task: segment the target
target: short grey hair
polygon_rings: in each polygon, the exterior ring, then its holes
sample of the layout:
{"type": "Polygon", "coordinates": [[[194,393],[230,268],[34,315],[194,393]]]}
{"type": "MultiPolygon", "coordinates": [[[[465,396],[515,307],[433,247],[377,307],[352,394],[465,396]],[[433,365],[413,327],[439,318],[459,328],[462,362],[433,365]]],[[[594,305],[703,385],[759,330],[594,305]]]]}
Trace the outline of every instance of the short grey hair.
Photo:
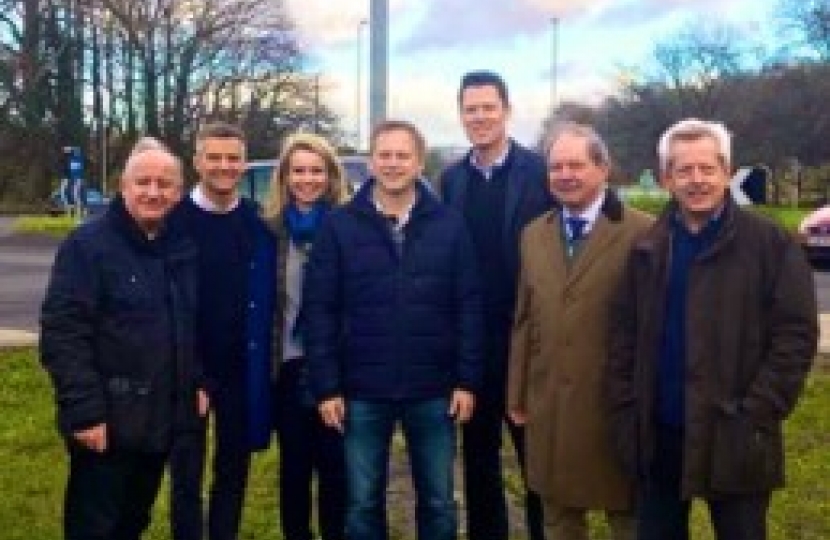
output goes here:
{"type": "Polygon", "coordinates": [[[667,173],[671,165],[670,147],[672,143],[678,140],[690,141],[705,138],[710,138],[715,141],[718,148],[718,156],[725,168],[731,168],[731,134],[721,122],[706,121],[695,118],[687,118],[674,124],[667,129],[660,138],[657,147],[661,173],[667,173]]]}
{"type": "Polygon", "coordinates": [[[545,145],[544,152],[546,159],[550,159],[550,152],[553,145],[558,139],[564,135],[570,135],[587,140],[588,156],[595,165],[610,167],[611,163],[610,153],[607,145],[604,140],[592,126],[571,121],[557,122],[550,128],[545,138],[545,145]]]}
{"type": "Polygon", "coordinates": [[[134,166],[136,158],[141,155],[151,152],[159,152],[168,156],[176,168],[179,179],[183,182],[183,170],[181,160],[171,152],[165,144],[156,138],[148,136],[144,136],[137,141],[131,150],[128,156],[123,169],[123,174],[127,174],[134,166]]]}

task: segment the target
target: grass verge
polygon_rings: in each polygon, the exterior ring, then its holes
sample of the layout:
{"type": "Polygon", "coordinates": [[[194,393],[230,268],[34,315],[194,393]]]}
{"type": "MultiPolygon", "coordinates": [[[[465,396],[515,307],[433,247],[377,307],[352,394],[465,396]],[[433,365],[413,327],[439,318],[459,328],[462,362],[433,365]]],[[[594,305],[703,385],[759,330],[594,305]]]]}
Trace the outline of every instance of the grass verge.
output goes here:
{"type": "Polygon", "coordinates": [[[22,216],[16,219],[12,227],[14,232],[25,234],[43,234],[60,238],[64,237],[79,224],[79,219],[71,216],[22,216]]]}
{"type": "MultiPolygon", "coordinates": [[[[5,540],[57,540],[61,538],[62,497],[66,478],[66,460],[61,441],[54,428],[52,394],[46,374],[40,369],[34,348],[0,350],[0,411],[0,461],[3,465],[0,487],[4,499],[0,509],[1,537],[5,540]]],[[[830,372],[816,372],[809,380],[798,408],[786,425],[789,487],[775,494],[770,514],[770,540],[827,540],[830,536],[830,399],[830,372]]],[[[278,457],[275,448],[255,456],[250,477],[248,494],[240,540],[271,538],[280,539],[276,494],[278,457]]],[[[166,483],[156,504],[152,526],[145,536],[146,540],[169,539],[168,516],[168,489],[166,483]]],[[[713,539],[703,507],[696,504],[693,516],[693,538],[701,540],[713,539]]],[[[400,494],[390,499],[390,516],[400,516],[404,505],[412,506],[412,494],[400,494]]],[[[410,519],[403,528],[393,518],[394,538],[415,538],[410,519]]],[[[515,462],[511,458],[508,473],[509,491],[521,492],[515,462]]],[[[607,538],[605,526],[592,518],[592,527],[598,533],[594,538],[607,538]]],[[[406,465],[392,468],[401,474],[409,474],[406,465]]],[[[402,449],[398,448],[394,460],[404,460],[402,449]]]]}

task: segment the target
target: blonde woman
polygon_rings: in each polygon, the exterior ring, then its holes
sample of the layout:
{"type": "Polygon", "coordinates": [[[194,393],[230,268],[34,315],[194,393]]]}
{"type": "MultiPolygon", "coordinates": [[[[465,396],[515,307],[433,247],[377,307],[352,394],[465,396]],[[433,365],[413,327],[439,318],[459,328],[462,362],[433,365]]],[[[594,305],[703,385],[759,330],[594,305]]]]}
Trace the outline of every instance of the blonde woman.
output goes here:
{"type": "Polygon", "coordinates": [[[305,262],[316,232],[329,209],[344,200],[346,192],[345,175],[334,150],[326,140],[311,134],[296,134],[286,141],[278,166],[271,180],[271,194],[266,204],[267,221],[277,236],[280,253],[277,286],[281,309],[275,319],[274,347],[275,401],[275,425],[281,452],[279,490],[280,511],[283,534],[286,540],[311,540],[314,536],[311,531],[312,477],[317,472],[317,511],[320,537],[324,540],[342,540],[344,536],[345,484],[342,435],[336,430],[325,426],[307,389],[301,308],[302,285],[305,262]]]}

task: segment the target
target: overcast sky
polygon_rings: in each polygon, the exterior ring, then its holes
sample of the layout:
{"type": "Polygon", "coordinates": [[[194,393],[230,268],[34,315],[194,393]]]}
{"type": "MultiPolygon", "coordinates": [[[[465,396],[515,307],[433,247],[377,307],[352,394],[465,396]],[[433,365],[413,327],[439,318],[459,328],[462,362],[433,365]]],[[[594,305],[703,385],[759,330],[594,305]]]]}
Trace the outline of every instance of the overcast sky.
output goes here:
{"type": "MultiPolygon", "coordinates": [[[[649,60],[655,42],[692,23],[701,24],[711,21],[735,23],[750,33],[769,28],[768,18],[775,0],[390,0],[389,116],[412,120],[424,131],[431,145],[466,145],[458,119],[456,101],[457,86],[462,73],[474,69],[489,69],[502,73],[509,86],[513,108],[511,132],[522,143],[534,142],[550,103],[552,17],[559,18],[558,91],[560,99],[577,99],[594,102],[615,91],[624,68],[636,67],[649,60]]],[[[369,16],[369,0],[287,0],[289,13],[297,25],[312,70],[323,73],[322,97],[343,119],[343,128],[354,134],[356,107],[357,40],[359,21],[369,16]]],[[[362,69],[363,74],[362,109],[364,142],[368,117],[368,29],[364,29],[362,69]]]]}

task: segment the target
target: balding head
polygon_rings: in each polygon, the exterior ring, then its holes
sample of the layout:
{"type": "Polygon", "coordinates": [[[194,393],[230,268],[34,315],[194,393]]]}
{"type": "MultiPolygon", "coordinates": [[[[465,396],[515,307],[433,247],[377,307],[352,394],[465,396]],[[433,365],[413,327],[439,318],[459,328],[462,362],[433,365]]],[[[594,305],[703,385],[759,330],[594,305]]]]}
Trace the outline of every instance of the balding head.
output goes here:
{"type": "Polygon", "coordinates": [[[138,158],[146,154],[154,154],[161,159],[166,159],[177,172],[177,176],[180,182],[183,182],[183,178],[181,161],[161,142],[157,139],[152,137],[141,137],[133,147],[125,163],[122,176],[127,176],[134,173],[134,169],[138,158]]]}
{"type": "Polygon", "coordinates": [[[121,194],[128,212],[143,231],[149,236],[154,236],[161,226],[164,219],[181,197],[183,184],[182,170],[180,162],[164,145],[154,139],[145,138],[138,142],[126,161],[121,180],[121,194]]]}

